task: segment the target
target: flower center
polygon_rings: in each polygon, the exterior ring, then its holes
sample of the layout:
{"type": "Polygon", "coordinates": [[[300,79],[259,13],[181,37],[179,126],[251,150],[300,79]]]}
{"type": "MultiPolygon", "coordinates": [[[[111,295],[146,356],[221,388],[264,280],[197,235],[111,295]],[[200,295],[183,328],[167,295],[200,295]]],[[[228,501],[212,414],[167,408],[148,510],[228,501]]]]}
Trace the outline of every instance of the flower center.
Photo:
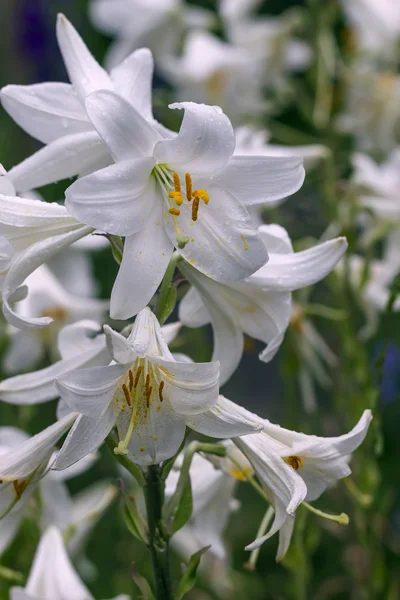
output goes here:
{"type": "Polygon", "coordinates": [[[115,403],[118,411],[123,412],[130,411],[130,418],[128,428],[125,436],[114,450],[114,454],[124,455],[128,454],[128,446],[136,425],[148,420],[150,407],[152,402],[162,403],[164,401],[165,389],[165,380],[163,379],[159,369],[146,359],[138,358],[121,380],[121,384],[116,392],[115,403]]]}
{"type": "Polygon", "coordinates": [[[177,246],[182,249],[189,242],[189,238],[181,233],[177,217],[182,213],[180,207],[184,204],[191,204],[191,217],[193,222],[197,221],[199,215],[200,201],[207,205],[211,199],[206,189],[193,189],[192,177],[189,172],[185,174],[185,183],[183,187],[178,172],[172,172],[166,165],[155,165],[154,173],[160,185],[168,207],[168,212],[172,215],[177,237],[177,246]]]}
{"type": "Polygon", "coordinates": [[[283,460],[295,470],[297,471],[298,470],[304,466],[304,461],[301,457],[297,456],[291,456],[287,457],[283,457],[283,460]]]}

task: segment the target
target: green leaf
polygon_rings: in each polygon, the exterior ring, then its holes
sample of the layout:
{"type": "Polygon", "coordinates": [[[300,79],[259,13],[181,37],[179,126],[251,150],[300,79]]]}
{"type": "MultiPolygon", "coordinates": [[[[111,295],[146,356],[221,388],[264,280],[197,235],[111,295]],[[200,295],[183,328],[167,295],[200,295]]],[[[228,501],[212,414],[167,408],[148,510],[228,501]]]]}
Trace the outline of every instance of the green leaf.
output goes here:
{"type": "Polygon", "coordinates": [[[148,536],[145,523],[141,515],[135,499],[135,498],[129,495],[123,490],[122,493],[122,497],[124,505],[124,520],[127,527],[131,534],[144,543],[148,544],[148,536]]]}
{"type": "MultiPolygon", "coordinates": [[[[192,491],[190,477],[186,482],[181,495],[178,503],[170,518],[169,522],[167,526],[168,532],[171,536],[183,527],[189,520],[192,514],[193,508],[192,491]]],[[[168,505],[167,508],[168,511],[168,505]]]]}
{"type": "Polygon", "coordinates": [[[164,302],[158,318],[159,318],[160,323],[164,323],[168,318],[173,311],[175,307],[177,299],[177,288],[173,283],[169,289],[164,300],[164,302]]]}
{"type": "Polygon", "coordinates": [[[211,547],[210,545],[204,547],[197,552],[191,556],[186,570],[182,576],[177,589],[175,600],[181,600],[194,586],[196,582],[197,569],[198,569],[202,555],[211,547]]]}

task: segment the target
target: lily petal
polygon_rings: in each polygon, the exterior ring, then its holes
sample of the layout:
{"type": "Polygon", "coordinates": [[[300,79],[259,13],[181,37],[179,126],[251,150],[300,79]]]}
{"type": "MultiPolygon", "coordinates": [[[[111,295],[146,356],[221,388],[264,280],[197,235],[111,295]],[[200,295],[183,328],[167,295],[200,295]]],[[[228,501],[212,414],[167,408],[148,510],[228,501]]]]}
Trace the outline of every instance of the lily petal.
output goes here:
{"type": "Polygon", "coordinates": [[[201,434],[217,438],[230,438],[242,436],[260,431],[263,426],[254,419],[254,415],[248,411],[221,395],[214,407],[207,411],[196,415],[191,415],[186,418],[186,422],[187,426],[201,434]]]}
{"type": "Polygon", "coordinates": [[[304,181],[305,175],[302,159],[297,157],[237,156],[235,154],[224,169],[214,177],[215,184],[227,190],[248,206],[256,204],[277,205],[282,200],[299,190],[304,181]]]}
{"type": "Polygon", "coordinates": [[[55,202],[51,203],[32,199],[15,196],[8,196],[0,195],[0,223],[14,227],[28,228],[29,227],[38,227],[55,224],[58,221],[64,220],[66,224],[73,223],[65,207],[55,202]]]}
{"type": "Polygon", "coordinates": [[[147,305],[155,293],[163,278],[174,248],[165,231],[162,222],[162,209],[161,204],[158,206],[154,205],[153,210],[147,215],[142,229],[137,233],[126,238],[121,265],[111,295],[110,314],[113,319],[127,319],[136,314],[147,305]]]}
{"type": "Polygon", "coordinates": [[[154,186],[154,182],[150,180],[150,174],[155,162],[151,158],[143,158],[134,160],[127,160],[107,167],[77,180],[66,190],[65,196],[67,209],[72,216],[85,223],[89,223],[94,227],[112,234],[126,236],[138,232],[143,226],[143,221],[153,208],[156,197],[154,186]]]}
{"type": "Polygon", "coordinates": [[[147,120],[152,120],[153,116],[152,111],[152,83],[154,63],[151,51],[147,48],[140,48],[132,53],[124,60],[112,70],[110,75],[116,91],[133,105],[140,114],[147,120]]]}
{"type": "Polygon", "coordinates": [[[110,77],[94,58],[88,49],[77,31],[63,14],[59,14],[57,20],[57,25],[56,30],[58,43],[71,81],[79,98],[83,102],[86,96],[95,90],[100,89],[112,89],[113,86],[110,77]]]}
{"type": "Polygon", "coordinates": [[[129,362],[133,363],[136,356],[128,342],[127,338],[115,331],[107,325],[103,326],[105,335],[107,347],[112,358],[115,362],[122,364],[126,364],[129,362]]]}
{"type": "Polygon", "coordinates": [[[235,137],[231,123],[220,107],[190,102],[173,103],[168,108],[175,109],[184,109],[185,111],[180,131],[174,139],[159,141],[154,148],[154,155],[160,163],[166,163],[172,168],[178,171],[187,171],[193,174],[203,174],[208,176],[226,166],[234,151],[235,145],[235,137]]]}
{"type": "Polygon", "coordinates": [[[211,321],[211,317],[204,304],[202,297],[195,287],[192,286],[181,301],[179,305],[179,317],[182,323],[190,327],[200,327],[207,324],[211,321]]]}
{"type": "Polygon", "coordinates": [[[25,86],[11,85],[2,88],[0,96],[3,107],[18,125],[33,137],[44,143],[49,143],[66,135],[84,132],[90,130],[91,126],[83,106],[76,96],[71,85],[64,83],[55,83],[51,82],[25,86]]]}

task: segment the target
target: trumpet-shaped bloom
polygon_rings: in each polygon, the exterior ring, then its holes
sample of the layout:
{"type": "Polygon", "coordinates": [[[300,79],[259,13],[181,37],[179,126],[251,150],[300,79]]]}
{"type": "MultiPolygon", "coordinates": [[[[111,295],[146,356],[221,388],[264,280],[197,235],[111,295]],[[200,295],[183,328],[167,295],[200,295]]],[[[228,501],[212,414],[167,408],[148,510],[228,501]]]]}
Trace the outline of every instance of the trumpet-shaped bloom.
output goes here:
{"type": "MultiPolygon", "coordinates": [[[[107,367],[83,369],[72,372],[56,381],[62,400],[72,409],[78,411],[81,415],[65,441],[55,464],[55,469],[63,469],[97,448],[116,424],[120,442],[115,450],[116,454],[125,454],[136,463],[146,466],[159,463],[173,455],[178,449],[184,437],[186,425],[196,430],[208,416],[208,411],[218,404],[219,366],[217,362],[196,364],[176,361],[169,350],[156,317],[147,307],[138,315],[131,333],[127,339],[105,326],[109,349],[115,362],[107,367]]],[[[217,437],[227,437],[222,424],[218,429],[217,437]]],[[[245,422],[242,426],[245,432],[250,430],[245,422]]],[[[212,424],[207,429],[212,432],[212,424]]]]}
{"type": "Polygon", "coordinates": [[[179,48],[179,44],[186,30],[193,28],[206,28],[212,24],[214,19],[211,12],[189,5],[182,0],[152,0],[148,2],[141,0],[91,0],[89,7],[89,13],[94,26],[107,34],[117,38],[112,44],[105,58],[106,65],[111,68],[117,64],[136,48],[143,45],[152,49],[158,61],[162,61],[165,57],[175,54],[179,48]]]}
{"type": "Polygon", "coordinates": [[[2,105],[9,114],[24,130],[47,146],[10,170],[9,175],[17,190],[22,191],[33,189],[78,174],[87,173],[112,163],[112,159],[106,146],[98,135],[87,115],[84,103],[86,96],[97,89],[112,89],[125,98],[147,119],[153,122],[151,100],[151,88],[153,69],[153,60],[150,51],[142,48],[133,53],[108,74],[96,61],[73,26],[63,15],[59,15],[57,23],[57,34],[58,42],[71,83],[47,82],[27,86],[11,85],[4,87],[1,92],[2,105]]]}
{"type": "MultiPolygon", "coordinates": [[[[44,600],[94,600],[92,595],[78,576],[68,556],[60,531],[55,527],[49,527],[43,535],[38,546],[28,580],[25,587],[12,587],[10,600],[36,600],[40,598],[44,600]]],[[[121,595],[113,600],[129,600],[128,595],[121,595]]]]}
{"type": "MultiPolygon", "coordinates": [[[[341,436],[327,438],[290,431],[253,415],[254,422],[263,423],[263,430],[259,433],[234,439],[235,443],[250,463],[275,511],[275,519],[267,534],[256,540],[246,548],[250,550],[258,547],[283,527],[277,557],[278,561],[283,557],[289,545],[296,510],[303,500],[312,501],[317,499],[326,489],[351,473],[349,462],[351,453],[358,448],[366,436],[372,417],[370,410],[366,410],[354,428],[348,433],[341,436]]],[[[246,411],[247,416],[251,421],[251,414],[246,411]]]]}
{"type": "MultiPolygon", "coordinates": [[[[54,383],[57,378],[75,369],[87,366],[108,365],[110,361],[110,355],[106,346],[104,334],[97,335],[101,330],[101,326],[93,321],[82,321],[63,327],[58,336],[58,348],[61,359],[49,366],[34,372],[15,376],[4,380],[0,384],[0,399],[11,404],[28,405],[43,403],[56,398],[58,393],[54,383]]],[[[29,349],[29,339],[25,340],[25,345],[28,341],[27,351],[29,349]]],[[[33,332],[37,337],[38,332],[33,332]]],[[[24,358],[22,354],[20,361],[24,358]]]]}
{"type": "Polygon", "coordinates": [[[193,285],[180,304],[180,319],[186,326],[197,327],[211,322],[214,334],[214,358],[221,362],[221,385],[231,376],[240,362],[243,350],[243,333],[267,343],[267,347],[260,355],[260,359],[266,362],[270,361],[278,350],[291,317],[291,292],[317,282],[330,272],[345,252],[347,245],[345,238],[339,238],[326,242],[304,251],[295,253],[285,230],[278,225],[260,226],[259,231],[269,255],[269,262],[255,273],[242,281],[229,284],[223,284],[210,280],[187,264],[182,262],[179,268],[193,285]]]}
{"type": "Polygon", "coordinates": [[[273,201],[296,191],[303,183],[304,171],[300,159],[232,156],[236,142],[231,124],[220,108],[187,102],[170,106],[186,110],[179,134],[174,139],[165,139],[129,104],[113,92],[104,90],[93,94],[86,101],[88,114],[113,154],[116,164],[80,179],[72,184],[66,193],[66,205],[71,215],[106,232],[126,237],[122,263],[111,297],[111,315],[116,318],[127,318],[135,314],[148,303],[160,283],[175,245],[184,258],[209,277],[222,281],[234,281],[249,275],[266,262],[267,253],[244,204],[273,201]]]}

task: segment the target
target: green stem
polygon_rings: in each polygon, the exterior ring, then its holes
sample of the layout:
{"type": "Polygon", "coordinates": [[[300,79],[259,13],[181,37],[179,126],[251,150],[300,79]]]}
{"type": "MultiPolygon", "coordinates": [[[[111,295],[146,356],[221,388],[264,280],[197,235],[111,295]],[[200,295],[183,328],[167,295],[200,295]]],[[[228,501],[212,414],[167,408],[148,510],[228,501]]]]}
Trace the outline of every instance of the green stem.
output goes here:
{"type": "MultiPolygon", "coordinates": [[[[274,510],[272,506],[269,506],[266,512],[258,530],[256,535],[256,539],[265,535],[274,514],[274,510]]],[[[256,568],[256,564],[261,550],[261,546],[258,547],[251,552],[250,558],[248,562],[245,566],[250,570],[254,570],[256,568]]]]}
{"type": "Polygon", "coordinates": [[[151,555],[155,584],[155,588],[156,600],[173,600],[172,590],[171,577],[169,565],[169,544],[163,533],[162,521],[162,510],[164,499],[163,483],[161,478],[160,469],[157,465],[149,466],[146,477],[146,485],[144,489],[147,513],[147,517],[149,532],[149,548],[151,555]]]}
{"type": "Polygon", "coordinates": [[[146,483],[143,473],[140,468],[125,456],[123,455],[115,454],[114,450],[118,445],[118,440],[115,434],[112,431],[107,437],[105,441],[108,448],[112,455],[117,461],[120,464],[134,477],[140,486],[140,487],[144,487],[146,483]]]}
{"type": "Polygon", "coordinates": [[[171,309],[171,290],[175,271],[180,255],[176,250],[172,255],[164,276],[160,289],[156,305],[154,312],[161,325],[165,322],[174,307],[173,305],[171,309]]]}

